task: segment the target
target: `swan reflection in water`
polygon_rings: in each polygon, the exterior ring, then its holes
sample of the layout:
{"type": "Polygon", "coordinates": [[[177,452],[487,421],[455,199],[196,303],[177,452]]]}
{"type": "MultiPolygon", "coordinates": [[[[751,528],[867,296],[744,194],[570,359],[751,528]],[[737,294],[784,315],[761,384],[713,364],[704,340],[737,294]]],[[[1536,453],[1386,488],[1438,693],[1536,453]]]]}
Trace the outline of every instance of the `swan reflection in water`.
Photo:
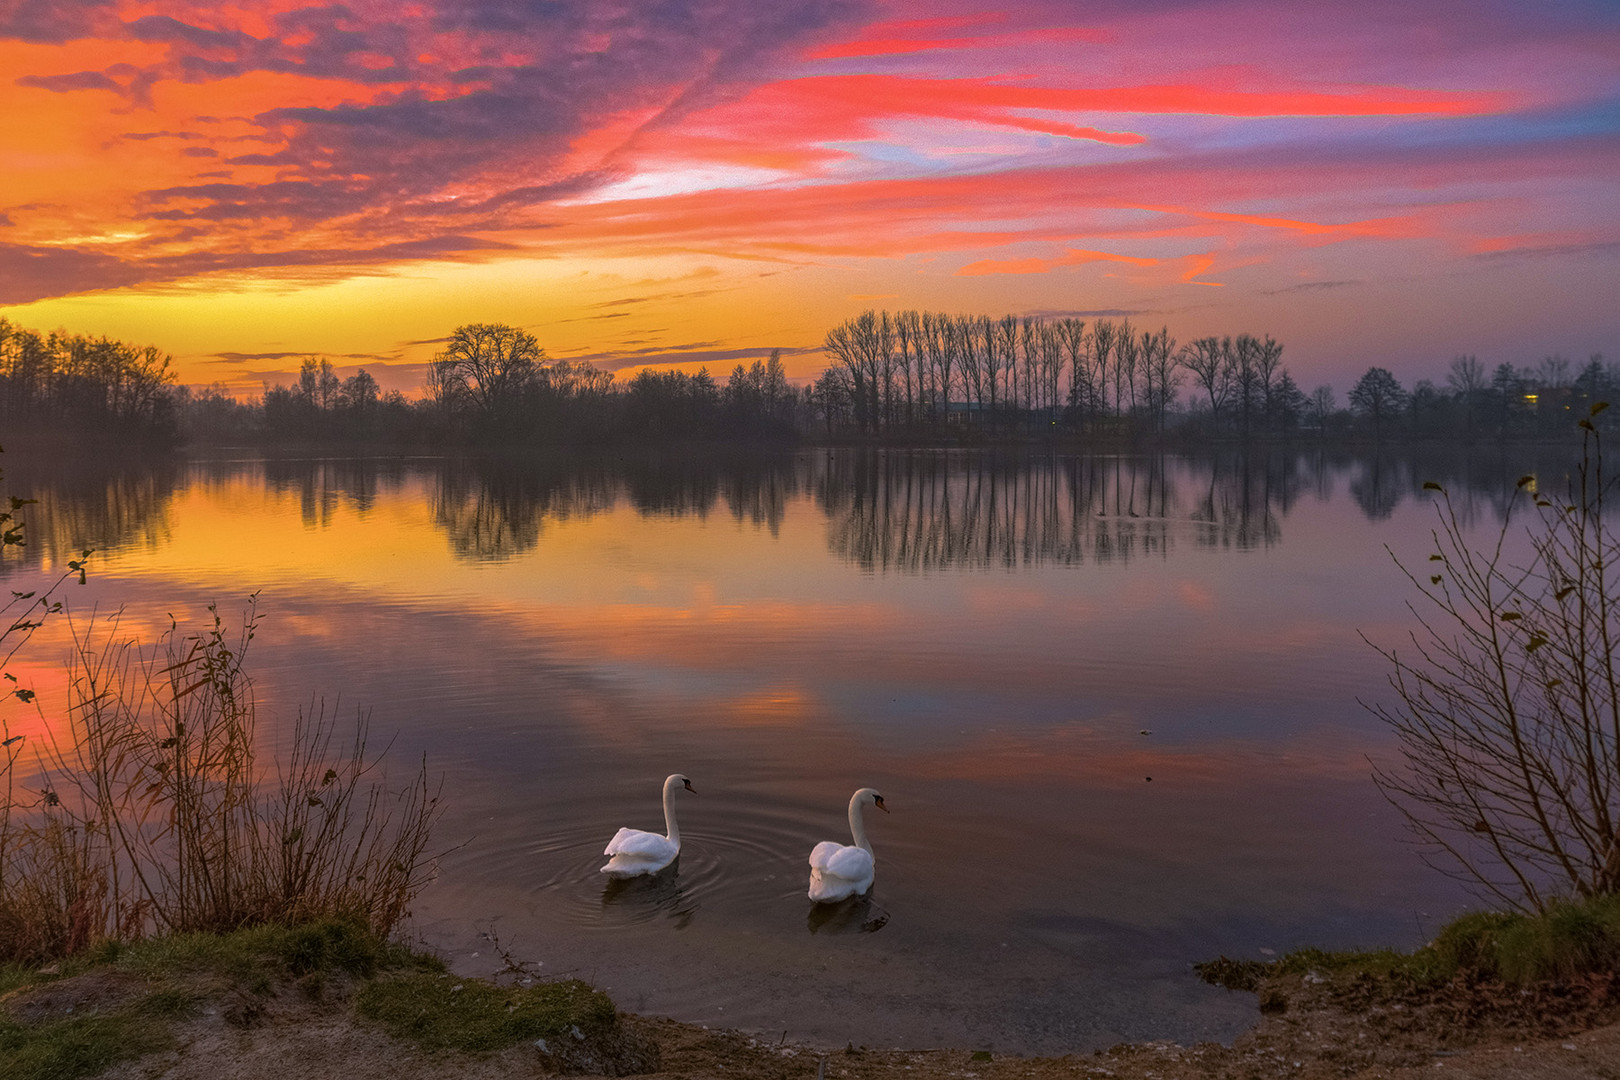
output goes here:
{"type": "Polygon", "coordinates": [[[631,877],[610,877],[604,886],[601,903],[605,913],[615,908],[630,916],[633,921],[645,921],[661,913],[669,918],[677,929],[685,929],[701,905],[696,899],[686,895],[679,877],[679,856],[659,872],[631,877]]]}
{"type": "Polygon", "coordinates": [[[841,934],[872,933],[881,929],[890,920],[890,913],[875,902],[870,892],[835,903],[816,903],[811,906],[807,919],[807,927],[810,933],[841,934]]]}

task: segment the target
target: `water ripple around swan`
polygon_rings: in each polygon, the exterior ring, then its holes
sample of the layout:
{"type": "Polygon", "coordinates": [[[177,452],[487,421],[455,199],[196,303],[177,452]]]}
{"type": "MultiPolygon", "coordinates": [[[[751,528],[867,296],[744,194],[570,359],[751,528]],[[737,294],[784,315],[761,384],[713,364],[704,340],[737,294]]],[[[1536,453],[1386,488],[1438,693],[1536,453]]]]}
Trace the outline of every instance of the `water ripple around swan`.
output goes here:
{"type": "MultiPolygon", "coordinates": [[[[682,826],[682,852],[674,864],[658,874],[615,880],[598,872],[606,860],[603,850],[610,833],[587,821],[558,822],[546,836],[538,838],[482,834],[475,850],[452,853],[442,870],[456,876],[475,859],[481,873],[499,873],[512,882],[557,924],[583,930],[615,930],[639,924],[665,923],[682,930],[699,919],[803,933],[808,905],[805,893],[809,873],[805,860],[812,843],[801,822],[793,814],[755,808],[751,813],[729,816],[718,828],[682,826]]],[[[811,932],[838,933],[851,916],[835,917],[834,906],[807,927],[811,932]]],[[[870,912],[855,921],[868,924],[875,918],[870,912]]]]}

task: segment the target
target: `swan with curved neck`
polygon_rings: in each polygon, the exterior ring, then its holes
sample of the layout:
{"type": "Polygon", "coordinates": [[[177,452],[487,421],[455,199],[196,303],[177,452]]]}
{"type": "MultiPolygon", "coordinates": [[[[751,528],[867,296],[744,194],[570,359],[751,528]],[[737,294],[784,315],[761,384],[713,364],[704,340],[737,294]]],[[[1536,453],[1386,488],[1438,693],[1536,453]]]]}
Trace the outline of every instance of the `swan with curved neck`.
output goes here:
{"type": "Polygon", "coordinates": [[[659,872],[671,864],[680,853],[681,839],[672,799],[674,792],[681,788],[695,793],[688,778],[681,774],[672,774],[663,781],[663,800],[666,834],[627,828],[620,828],[603,852],[611,858],[599,871],[615,878],[626,878],[659,872]]]}
{"type": "Polygon", "coordinates": [[[882,794],[871,788],[861,788],[851,797],[848,814],[853,845],[844,845],[831,841],[822,841],[812,851],[808,860],[811,868],[808,895],[816,903],[834,903],[853,896],[866,894],[872,886],[875,875],[875,859],[864,825],[862,809],[869,804],[888,813],[882,794]]]}

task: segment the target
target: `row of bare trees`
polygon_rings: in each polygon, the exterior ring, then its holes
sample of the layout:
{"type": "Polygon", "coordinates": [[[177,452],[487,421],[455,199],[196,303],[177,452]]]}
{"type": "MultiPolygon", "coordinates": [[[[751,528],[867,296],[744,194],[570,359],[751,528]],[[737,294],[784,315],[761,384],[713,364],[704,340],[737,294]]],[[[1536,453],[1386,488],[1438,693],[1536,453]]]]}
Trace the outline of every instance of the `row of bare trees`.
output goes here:
{"type": "Polygon", "coordinates": [[[1263,425],[1274,427],[1300,415],[1307,401],[1281,364],[1282,345],[1270,337],[1202,338],[1181,347],[1165,328],[1141,331],[1128,320],[1061,318],[945,314],[933,312],[868,310],[828,331],[823,347],[832,363],[815,384],[813,395],[831,427],[840,418],[864,433],[878,433],[965,416],[990,418],[1002,427],[1048,426],[1061,422],[1085,431],[1162,431],[1189,373],[1207,400],[1210,423],[1218,429],[1225,423],[1247,436],[1263,425]]]}

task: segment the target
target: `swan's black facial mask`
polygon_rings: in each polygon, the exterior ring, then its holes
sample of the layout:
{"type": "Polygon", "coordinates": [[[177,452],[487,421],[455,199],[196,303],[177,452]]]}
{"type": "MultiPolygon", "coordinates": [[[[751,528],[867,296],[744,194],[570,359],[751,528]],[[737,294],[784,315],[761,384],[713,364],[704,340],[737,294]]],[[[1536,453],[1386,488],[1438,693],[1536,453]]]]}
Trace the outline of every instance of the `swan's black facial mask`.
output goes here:
{"type": "Polygon", "coordinates": [[[695,793],[695,789],[692,786],[689,780],[683,781],[683,785],[685,789],[694,793],[695,793]]]}

